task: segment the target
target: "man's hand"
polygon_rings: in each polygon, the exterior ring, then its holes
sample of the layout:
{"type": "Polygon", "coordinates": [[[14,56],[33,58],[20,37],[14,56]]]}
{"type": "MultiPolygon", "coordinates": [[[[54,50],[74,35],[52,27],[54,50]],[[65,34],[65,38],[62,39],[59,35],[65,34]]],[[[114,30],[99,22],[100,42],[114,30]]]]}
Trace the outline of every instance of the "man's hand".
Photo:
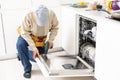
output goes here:
{"type": "Polygon", "coordinates": [[[33,56],[32,56],[35,61],[36,56],[40,56],[39,51],[37,49],[33,51],[33,56]]]}
{"type": "Polygon", "coordinates": [[[48,41],[49,45],[49,49],[52,49],[53,47],[53,42],[52,41],[48,41]]]}

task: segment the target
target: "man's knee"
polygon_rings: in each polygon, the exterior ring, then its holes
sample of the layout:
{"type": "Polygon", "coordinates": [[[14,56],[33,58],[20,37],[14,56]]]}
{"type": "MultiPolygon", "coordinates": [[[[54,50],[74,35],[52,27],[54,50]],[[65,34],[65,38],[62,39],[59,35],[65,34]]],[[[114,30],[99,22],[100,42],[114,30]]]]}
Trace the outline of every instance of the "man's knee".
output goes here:
{"type": "Polygon", "coordinates": [[[17,42],[16,45],[17,49],[21,49],[27,47],[28,45],[26,41],[21,37],[19,37],[17,42]]]}
{"type": "Polygon", "coordinates": [[[20,49],[24,46],[26,45],[22,42],[17,42],[16,46],[18,50],[19,49],[20,49]]]}

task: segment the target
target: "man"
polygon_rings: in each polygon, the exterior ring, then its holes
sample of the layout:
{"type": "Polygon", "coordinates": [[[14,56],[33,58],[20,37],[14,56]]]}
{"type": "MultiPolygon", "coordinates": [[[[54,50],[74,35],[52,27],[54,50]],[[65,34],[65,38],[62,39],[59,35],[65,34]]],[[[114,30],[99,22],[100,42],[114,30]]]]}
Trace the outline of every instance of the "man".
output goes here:
{"type": "Polygon", "coordinates": [[[23,74],[25,78],[31,78],[31,70],[32,66],[29,60],[35,60],[36,56],[41,56],[45,51],[44,47],[45,41],[47,41],[49,44],[49,49],[52,48],[53,48],[53,41],[56,35],[57,35],[58,29],[58,22],[57,18],[55,14],[52,10],[47,10],[49,9],[42,5],[40,6],[36,10],[31,12],[26,15],[23,22],[22,23],[21,27],[20,36],[18,38],[16,46],[17,46],[18,54],[19,57],[24,68],[24,74],[23,74]],[[50,34],[48,38],[48,40],[46,40],[46,39],[47,36],[50,31],[50,34]],[[29,46],[31,48],[31,52],[29,48],[29,46]]]}

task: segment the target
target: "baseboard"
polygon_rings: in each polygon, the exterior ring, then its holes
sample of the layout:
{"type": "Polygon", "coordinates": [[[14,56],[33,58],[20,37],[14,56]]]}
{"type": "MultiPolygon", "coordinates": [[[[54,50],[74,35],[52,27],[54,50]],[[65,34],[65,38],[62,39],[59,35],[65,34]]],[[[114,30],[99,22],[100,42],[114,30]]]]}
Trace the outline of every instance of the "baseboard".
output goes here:
{"type": "Polygon", "coordinates": [[[0,61],[13,59],[17,58],[17,54],[7,54],[3,55],[0,55],[0,61]]]}

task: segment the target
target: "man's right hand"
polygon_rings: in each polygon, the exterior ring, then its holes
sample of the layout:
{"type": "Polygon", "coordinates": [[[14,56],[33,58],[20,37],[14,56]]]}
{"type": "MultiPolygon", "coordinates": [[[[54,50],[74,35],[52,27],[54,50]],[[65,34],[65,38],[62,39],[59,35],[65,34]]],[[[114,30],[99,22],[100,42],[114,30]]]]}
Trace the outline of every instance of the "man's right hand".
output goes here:
{"type": "Polygon", "coordinates": [[[49,49],[52,49],[53,47],[53,42],[52,41],[48,41],[49,45],[49,49]]]}
{"type": "Polygon", "coordinates": [[[33,51],[33,56],[32,56],[35,61],[35,59],[38,55],[39,57],[40,55],[40,54],[38,50],[37,49],[33,51]]]}

